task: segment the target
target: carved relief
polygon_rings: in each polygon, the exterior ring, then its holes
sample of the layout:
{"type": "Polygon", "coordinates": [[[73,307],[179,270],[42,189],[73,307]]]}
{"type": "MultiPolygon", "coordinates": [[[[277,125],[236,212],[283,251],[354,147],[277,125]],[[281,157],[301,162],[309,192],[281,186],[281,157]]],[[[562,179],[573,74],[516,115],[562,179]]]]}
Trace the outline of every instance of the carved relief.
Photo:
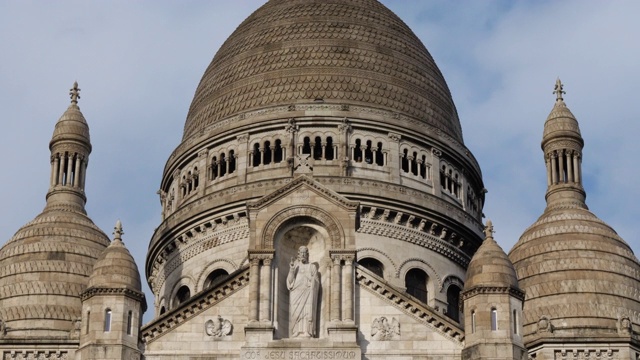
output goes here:
{"type": "Polygon", "coordinates": [[[231,334],[233,327],[232,323],[227,319],[223,319],[219,314],[218,316],[205,322],[205,332],[208,336],[216,338],[221,338],[231,334]]]}
{"type": "Polygon", "coordinates": [[[386,317],[382,316],[384,317],[375,318],[371,327],[371,335],[374,340],[381,340],[379,341],[391,340],[400,336],[400,326],[399,322],[395,317],[391,319],[391,324],[386,317]]]}
{"type": "Polygon", "coordinates": [[[551,322],[547,316],[542,316],[539,320],[537,326],[537,331],[540,332],[547,332],[552,333],[553,331],[553,327],[551,323],[551,322]]]}

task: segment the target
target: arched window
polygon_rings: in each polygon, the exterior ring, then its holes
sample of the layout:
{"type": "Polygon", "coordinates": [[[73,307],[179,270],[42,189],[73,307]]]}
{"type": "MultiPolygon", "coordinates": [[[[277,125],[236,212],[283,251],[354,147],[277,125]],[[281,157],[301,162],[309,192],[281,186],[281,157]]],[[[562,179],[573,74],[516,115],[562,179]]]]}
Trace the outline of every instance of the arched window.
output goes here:
{"type": "Polygon", "coordinates": [[[412,158],[411,161],[411,171],[413,175],[418,175],[418,171],[417,156],[417,152],[413,152],[412,158]]]}
{"type": "Polygon", "coordinates": [[[322,159],[322,142],[320,137],[315,137],[314,148],[313,153],[313,157],[315,160],[319,160],[322,159]]]}
{"type": "Polygon", "coordinates": [[[404,149],[402,158],[401,163],[401,165],[402,171],[406,173],[409,172],[409,166],[408,153],[408,149],[404,149]]]}
{"type": "Polygon", "coordinates": [[[384,154],[382,150],[382,142],[378,142],[377,147],[375,154],[375,161],[376,165],[380,166],[384,166],[384,154]]]}
{"type": "Polygon", "coordinates": [[[204,283],[204,288],[207,289],[227,278],[229,274],[226,270],[222,269],[216,269],[207,276],[204,283]]]}
{"type": "Polygon", "coordinates": [[[225,153],[221,153],[220,155],[219,168],[219,176],[222,177],[226,174],[227,170],[226,167],[227,163],[225,153]]]}
{"type": "Polygon", "coordinates": [[[311,149],[310,138],[308,137],[304,137],[303,141],[302,154],[311,154],[311,149]]]}
{"type": "Polygon", "coordinates": [[[105,310],[104,321],[104,331],[106,332],[110,332],[111,328],[111,323],[112,313],[111,309],[107,309],[105,310]]]}
{"type": "Polygon", "coordinates": [[[453,320],[459,323],[460,305],[459,307],[460,297],[460,292],[461,292],[460,288],[454,285],[450,285],[447,290],[447,316],[453,320]]]}
{"type": "Polygon", "coordinates": [[[283,158],[283,151],[281,139],[280,141],[279,139],[275,141],[274,161],[276,163],[282,162],[283,158]]]}
{"type": "Polygon", "coordinates": [[[194,190],[198,188],[199,184],[199,172],[197,167],[194,167],[193,176],[193,188],[194,190]]]}
{"type": "Polygon", "coordinates": [[[229,165],[229,169],[228,173],[230,174],[234,172],[236,167],[236,163],[235,154],[234,150],[230,150],[229,153],[229,160],[228,158],[229,165]]]}
{"type": "Polygon", "coordinates": [[[91,317],[90,318],[91,312],[89,311],[87,311],[86,324],[85,330],[85,334],[88,334],[90,329],[91,317]]]}
{"type": "Polygon", "coordinates": [[[475,333],[476,329],[476,312],[474,309],[471,314],[471,329],[472,333],[475,333]]]}
{"type": "Polygon", "coordinates": [[[355,145],[353,156],[354,158],[352,159],[356,162],[362,162],[362,157],[363,155],[361,145],[361,140],[356,138],[355,145]]]}
{"type": "Polygon", "coordinates": [[[518,333],[518,329],[519,323],[518,314],[516,310],[513,310],[513,333],[517,335],[518,333]]]}
{"type": "Polygon", "coordinates": [[[133,329],[133,316],[132,311],[128,311],[127,316],[127,335],[132,335],[133,329]]]}
{"type": "Polygon", "coordinates": [[[325,159],[328,160],[334,160],[334,147],[332,137],[327,137],[326,141],[325,152],[325,159]]]}
{"type": "Polygon", "coordinates": [[[408,271],[405,277],[405,285],[407,293],[412,296],[426,304],[428,299],[427,287],[427,283],[428,279],[427,275],[424,271],[420,269],[415,268],[408,271]]]}
{"type": "Polygon", "coordinates": [[[212,159],[211,167],[211,171],[210,180],[215,180],[218,176],[218,161],[216,156],[213,156],[212,159]]]}
{"type": "Polygon", "coordinates": [[[165,306],[162,306],[160,309],[160,315],[164,315],[162,314],[166,313],[166,309],[165,306]]]}
{"type": "Polygon", "coordinates": [[[492,308],[491,311],[491,330],[493,331],[497,331],[498,327],[497,310],[496,308],[492,308]]]}
{"type": "Polygon", "coordinates": [[[427,156],[423,155],[422,156],[420,164],[420,175],[423,179],[427,179],[427,173],[426,168],[427,170],[426,163],[426,157],[427,156]]]}
{"type": "Polygon", "coordinates": [[[383,264],[379,261],[375,259],[371,258],[364,258],[357,261],[359,265],[363,266],[365,268],[381,278],[384,278],[383,273],[384,275],[384,268],[383,264]]]}
{"type": "Polygon", "coordinates": [[[366,145],[365,151],[364,153],[365,163],[370,164],[372,164],[374,159],[373,160],[372,142],[369,140],[367,140],[366,145]]]}
{"type": "Polygon", "coordinates": [[[255,145],[254,143],[253,150],[252,163],[253,167],[259,166],[261,163],[261,157],[260,146],[257,142],[255,145]]]}
{"type": "Polygon", "coordinates": [[[174,307],[176,307],[189,299],[191,295],[190,294],[190,289],[185,285],[180,287],[176,294],[176,296],[174,302],[174,307]]]}
{"type": "Polygon", "coordinates": [[[264,146],[264,165],[268,165],[269,164],[272,162],[271,143],[270,141],[265,141],[264,146]]]}

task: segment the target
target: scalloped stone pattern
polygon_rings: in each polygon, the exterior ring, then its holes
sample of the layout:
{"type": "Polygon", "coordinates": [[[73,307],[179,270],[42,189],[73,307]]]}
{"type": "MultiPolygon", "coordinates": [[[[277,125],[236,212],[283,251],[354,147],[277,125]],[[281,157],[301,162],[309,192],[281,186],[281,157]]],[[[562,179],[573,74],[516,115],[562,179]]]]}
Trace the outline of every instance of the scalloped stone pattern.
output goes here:
{"type": "Polygon", "coordinates": [[[370,0],[272,0],[259,9],[243,22],[221,47],[206,71],[197,89],[185,123],[183,141],[226,118],[259,107],[306,102],[322,99],[326,102],[357,104],[364,104],[397,112],[426,122],[462,142],[462,132],[453,101],[443,76],[423,44],[397,16],[376,1],[370,0]]]}
{"type": "Polygon", "coordinates": [[[16,337],[21,330],[28,334],[28,327],[37,322],[39,328],[58,331],[71,330],[73,321],[81,316],[81,302],[80,295],[86,288],[95,261],[109,244],[109,239],[85,214],[58,207],[54,210],[46,210],[19,230],[0,250],[0,318],[16,331],[16,337]]]}
{"type": "Polygon", "coordinates": [[[544,316],[549,318],[556,331],[547,335],[555,337],[576,337],[581,330],[583,336],[610,336],[616,334],[619,318],[627,317],[635,323],[640,322],[640,304],[638,300],[640,285],[640,265],[626,242],[608,225],[586,209],[572,208],[560,208],[546,211],[533,225],[526,230],[509,254],[517,273],[521,289],[525,291],[524,331],[525,339],[536,336],[538,320],[544,316]]]}

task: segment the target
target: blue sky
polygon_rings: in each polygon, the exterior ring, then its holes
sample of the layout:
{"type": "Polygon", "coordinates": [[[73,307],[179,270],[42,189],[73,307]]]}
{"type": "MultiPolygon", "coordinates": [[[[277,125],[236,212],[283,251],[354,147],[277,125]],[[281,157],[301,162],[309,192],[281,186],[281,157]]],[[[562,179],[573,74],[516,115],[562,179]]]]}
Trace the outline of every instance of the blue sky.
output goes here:
{"type": "MultiPolygon", "coordinates": [[[[142,275],[148,242],[160,219],[158,190],[164,163],[181,138],[183,124],[196,86],[216,51],[241,21],[262,4],[263,0],[240,0],[232,1],[64,1],[0,1],[0,105],[3,130],[0,135],[4,171],[0,172],[0,240],[7,241],[18,228],[35,217],[43,209],[49,178],[49,142],[55,123],[68,105],[68,90],[76,79],[83,93],[79,104],[90,125],[93,147],[87,177],[88,213],[97,225],[110,235],[116,220],[121,219],[125,230],[124,241],[137,260],[142,275]]],[[[558,75],[565,84],[565,101],[580,123],[585,145],[583,166],[588,205],[592,211],[618,231],[638,255],[640,251],[639,168],[640,103],[636,98],[640,91],[639,1],[461,1],[385,0],[386,4],[412,28],[430,51],[447,80],[458,109],[466,143],[480,163],[488,193],[484,211],[497,228],[495,237],[507,252],[523,232],[543,212],[546,183],[544,163],[540,146],[543,124],[554,103],[553,86],[558,75]]]]}

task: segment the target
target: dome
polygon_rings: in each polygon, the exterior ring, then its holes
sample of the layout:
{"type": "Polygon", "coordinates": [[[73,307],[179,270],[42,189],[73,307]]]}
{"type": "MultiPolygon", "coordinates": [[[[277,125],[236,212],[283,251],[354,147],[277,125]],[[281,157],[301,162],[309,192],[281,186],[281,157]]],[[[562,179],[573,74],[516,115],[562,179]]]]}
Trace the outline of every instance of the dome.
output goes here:
{"type": "Polygon", "coordinates": [[[286,106],[320,101],[326,103],[361,105],[399,113],[434,127],[462,143],[462,133],[456,110],[445,80],[430,54],[412,31],[391,11],[375,0],[271,0],[255,12],[241,24],[222,46],[207,69],[198,86],[185,123],[183,141],[204,131],[210,134],[228,129],[229,118],[247,111],[266,107],[286,106]]]}
{"type": "Polygon", "coordinates": [[[140,276],[134,259],[120,238],[122,232],[119,220],[116,226],[116,237],[100,256],[93,267],[93,271],[89,279],[88,288],[122,288],[142,292],[140,276]]]}
{"type": "Polygon", "coordinates": [[[640,264],[627,243],[609,226],[590,211],[585,202],[586,193],[583,188],[581,169],[583,141],[576,118],[567,107],[562,97],[562,85],[558,79],[556,86],[556,102],[545,124],[542,145],[546,160],[548,187],[546,196],[547,207],[537,221],[525,231],[508,256],[514,264],[521,288],[526,292],[523,326],[526,344],[541,338],[586,338],[619,336],[621,319],[640,324],[640,303],[636,294],[640,293],[640,264]]]}
{"type": "Polygon", "coordinates": [[[68,334],[73,322],[81,316],[81,303],[80,294],[84,291],[95,261],[109,243],[108,237],[83,213],[57,206],[51,209],[47,208],[32,221],[23,226],[0,250],[0,318],[11,330],[10,335],[21,336],[36,335],[31,328],[36,320],[39,328],[51,335],[68,334]]]}
{"type": "Polygon", "coordinates": [[[58,143],[63,142],[67,145],[70,143],[75,143],[86,146],[89,153],[91,150],[90,137],[88,124],[77,104],[77,100],[79,97],[78,90],[79,92],[77,81],[71,90],[72,100],[71,104],[56,123],[53,135],[50,144],[50,150],[58,143]]]}
{"type": "Polygon", "coordinates": [[[504,251],[493,238],[492,234],[493,228],[490,219],[487,223],[487,236],[482,244],[473,257],[467,270],[467,279],[465,283],[465,292],[476,287],[494,287],[519,289],[518,281],[514,267],[504,251]]]}

